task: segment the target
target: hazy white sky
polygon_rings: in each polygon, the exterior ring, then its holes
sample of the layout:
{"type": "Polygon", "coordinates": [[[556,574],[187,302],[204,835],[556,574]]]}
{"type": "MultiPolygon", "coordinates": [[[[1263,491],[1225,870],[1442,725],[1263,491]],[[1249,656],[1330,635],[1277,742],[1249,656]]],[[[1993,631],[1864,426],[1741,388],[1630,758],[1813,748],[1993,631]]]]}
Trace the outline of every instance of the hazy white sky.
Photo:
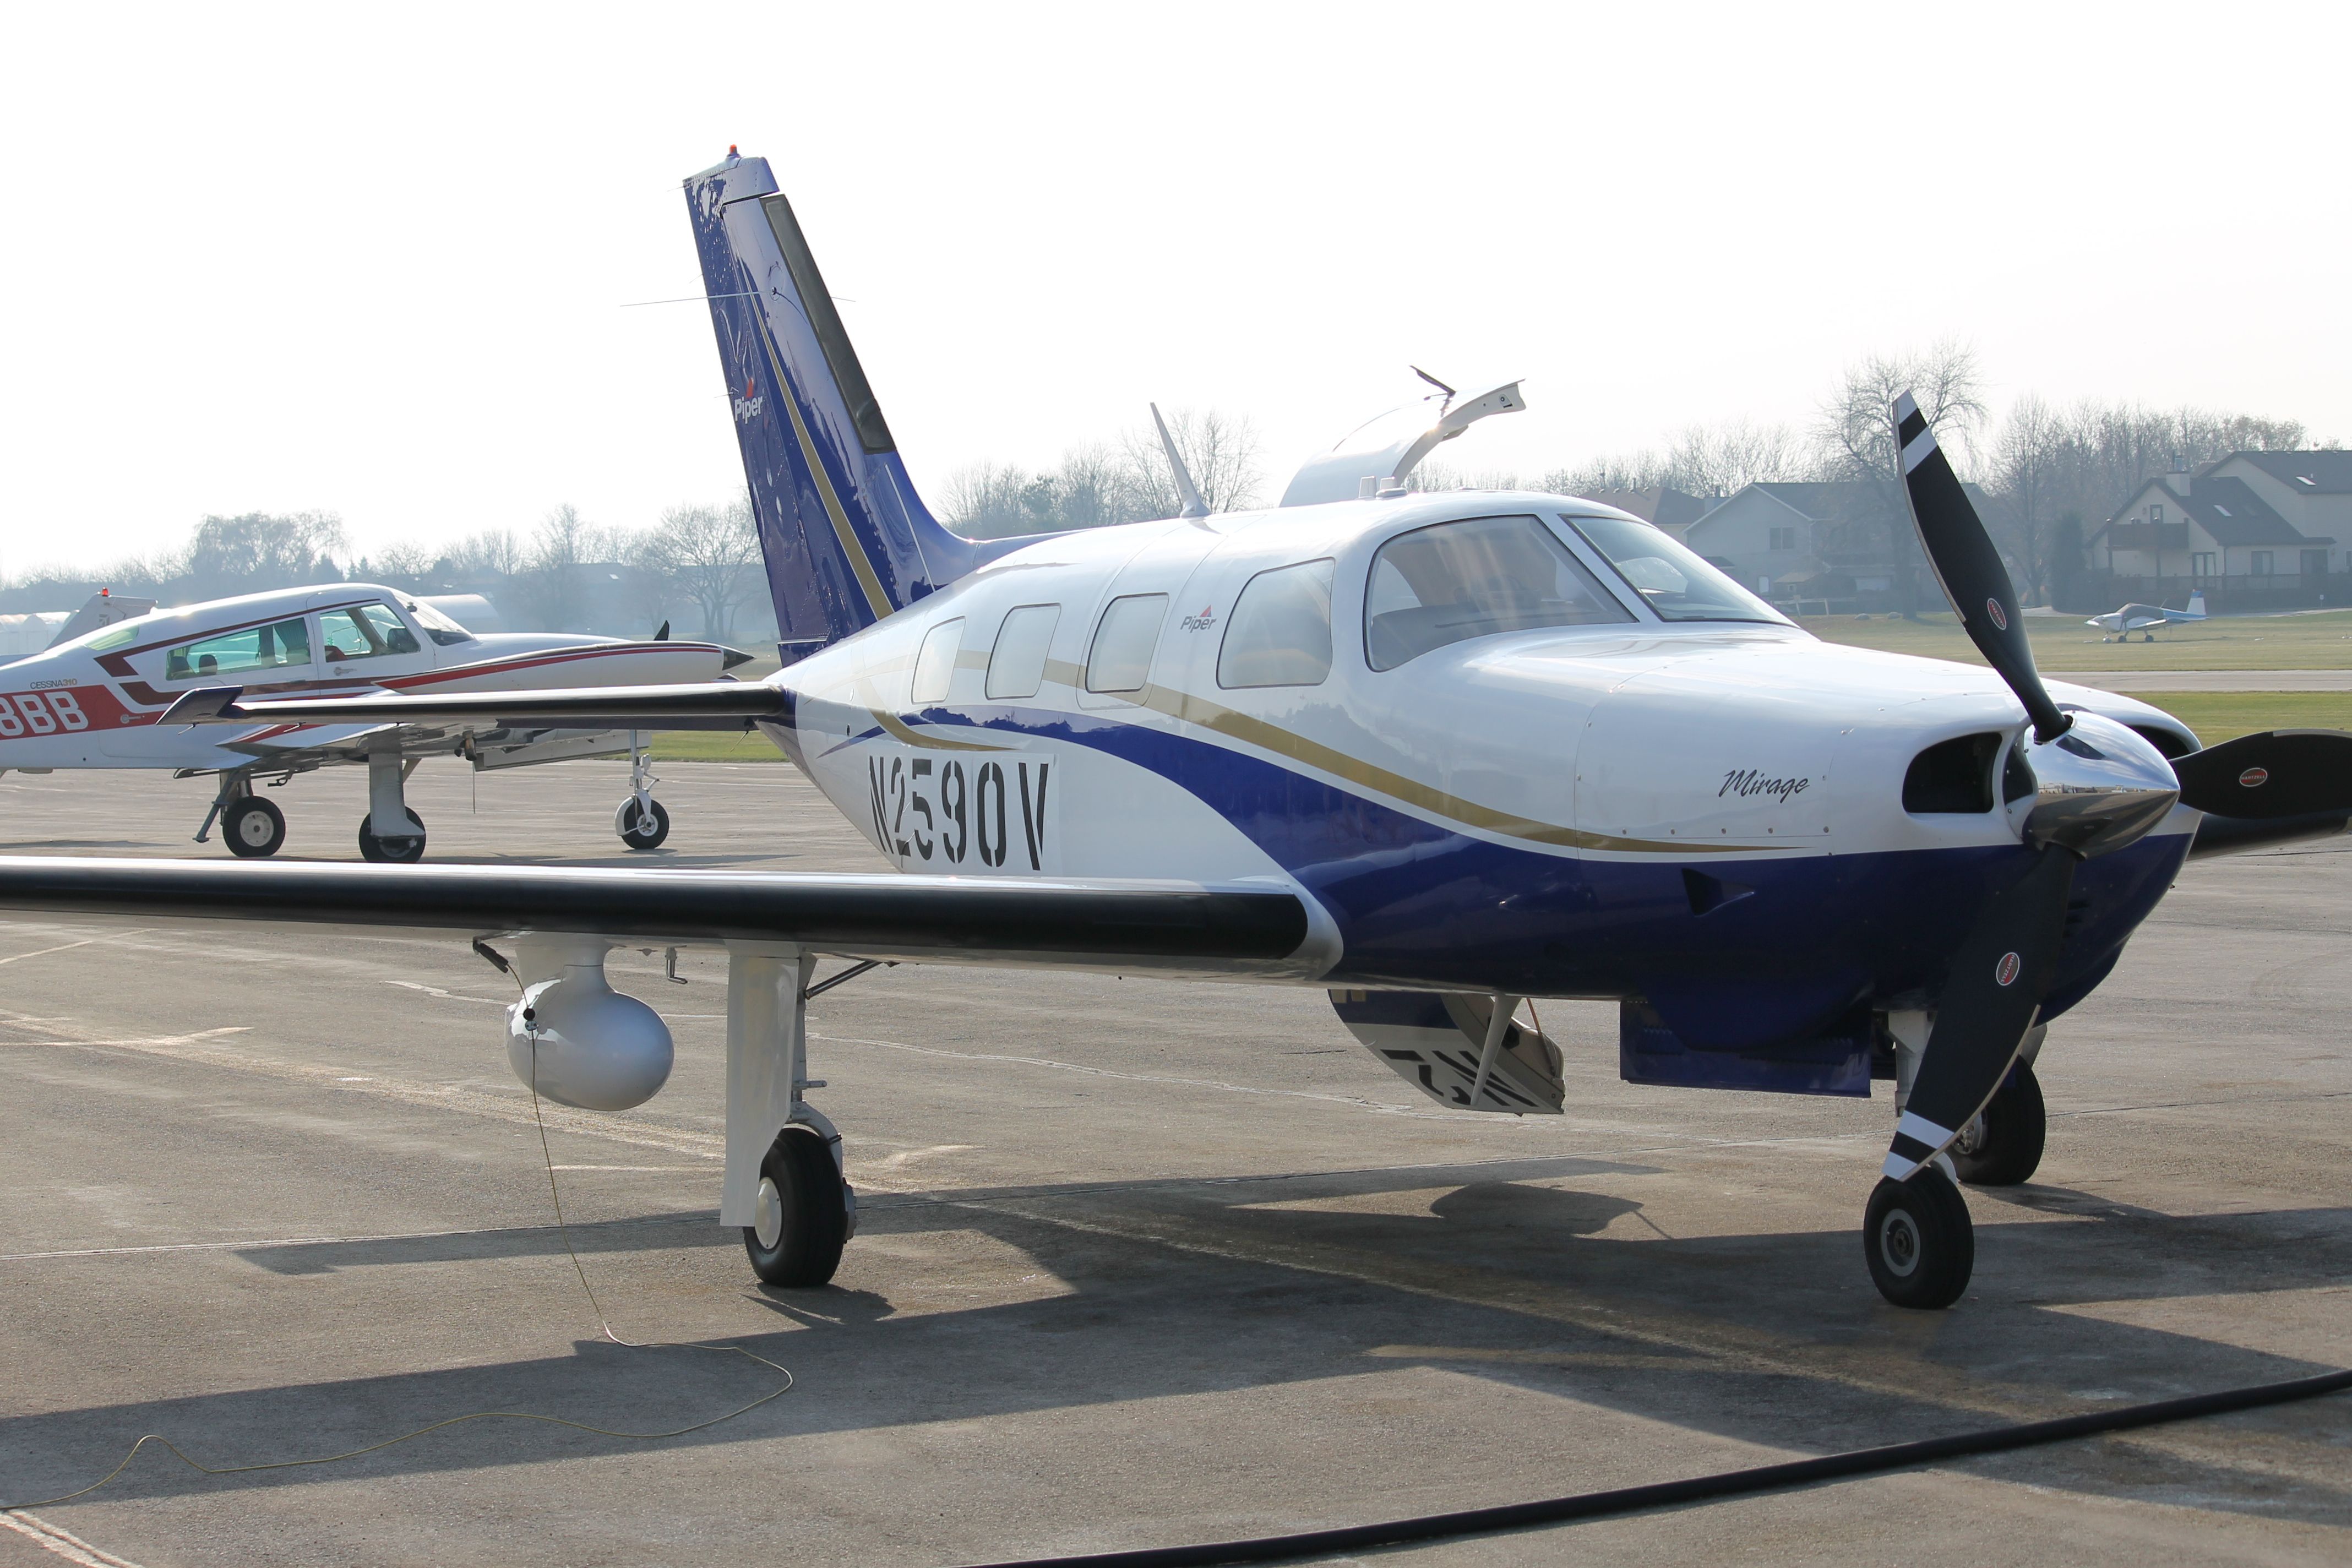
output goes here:
{"type": "Polygon", "coordinates": [[[738,144],[772,160],[817,252],[909,466],[928,489],[978,458],[1038,464],[1140,418],[1147,399],[1250,413],[1265,433],[1271,484],[1358,420],[1412,394],[1408,360],[1458,383],[1524,374],[1530,412],[1483,425],[1447,455],[1461,467],[1545,468],[1729,416],[1801,421],[1846,360],[1955,334],[1975,344],[2001,399],[2021,390],[2237,406],[2352,440],[2343,64],[2352,35],[2343,6],[2032,6],[1226,5],[983,6],[12,6],[0,16],[0,572],[173,544],[206,511],[335,510],[362,546],[533,522],[565,500],[599,522],[642,523],[671,502],[724,497],[741,479],[706,312],[698,305],[619,306],[700,291],[678,182],[738,144]]]}

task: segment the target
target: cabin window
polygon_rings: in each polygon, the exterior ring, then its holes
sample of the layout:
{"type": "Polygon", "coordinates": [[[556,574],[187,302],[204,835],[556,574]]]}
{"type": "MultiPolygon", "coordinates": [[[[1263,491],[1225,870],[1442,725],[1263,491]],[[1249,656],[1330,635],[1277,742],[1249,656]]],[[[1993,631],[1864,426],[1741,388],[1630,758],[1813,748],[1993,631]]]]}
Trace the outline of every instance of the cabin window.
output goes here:
{"type": "Polygon", "coordinates": [[[1591,573],[1533,516],[1475,519],[1433,525],[1399,535],[1381,546],[1371,564],[1365,607],[1365,648],[1368,664],[1375,670],[1388,670],[1448,644],[1507,632],[1546,627],[1631,622],[1634,617],[1604,592],[1591,573]]]}
{"type": "Polygon", "coordinates": [[[1033,605],[1015,607],[1007,614],[1001,626],[989,662],[984,689],[990,700],[1034,697],[1042,687],[1050,646],[1061,609],[1059,605],[1033,605]]]}
{"type": "Polygon", "coordinates": [[[911,683],[911,701],[918,705],[941,702],[947,700],[964,625],[963,618],[958,617],[940,623],[926,634],[919,649],[911,683]]]}
{"type": "Polygon", "coordinates": [[[1104,612],[1096,633],[1086,672],[1087,690],[1096,693],[1128,693],[1140,690],[1146,685],[1150,661],[1169,600],[1167,594],[1122,596],[1113,600],[1104,612]]]}
{"type": "Polygon", "coordinates": [[[1789,625],[1785,618],[1706,561],[1653,525],[1626,518],[1576,516],[1563,519],[1597,550],[1662,619],[1672,621],[1739,621],[1789,625]]]}
{"type": "Polygon", "coordinates": [[[305,622],[299,618],[232,632],[174,647],[167,653],[165,679],[179,680],[310,665],[310,654],[305,622]]]}
{"type": "Polygon", "coordinates": [[[1328,676],[1332,661],[1331,598],[1334,563],[1327,559],[1262,572],[1247,582],[1230,614],[1219,654],[1217,679],[1220,688],[1234,689],[1319,685],[1328,676]]]}

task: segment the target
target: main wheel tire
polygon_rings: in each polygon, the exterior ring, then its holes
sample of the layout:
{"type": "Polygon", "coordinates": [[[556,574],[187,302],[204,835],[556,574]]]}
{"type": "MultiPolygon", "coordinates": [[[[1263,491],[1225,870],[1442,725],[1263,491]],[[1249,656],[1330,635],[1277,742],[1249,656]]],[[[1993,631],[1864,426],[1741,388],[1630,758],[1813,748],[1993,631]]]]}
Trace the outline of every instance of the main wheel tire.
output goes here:
{"type": "Polygon", "coordinates": [[[781,1131],[761,1163],[755,1223],[743,1228],[745,1247],[755,1272],[767,1284],[793,1288],[816,1287],[829,1282],[837,1268],[848,1234],[847,1190],[824,1138],[809,1127],[791,1123],[781,1131]]]}
{"type": "Polygon", "coordinates": [[[2046,1111],[2042,1094],[2030,1064],[2020,1063],[1977,1119],[1973,1120],[1949,1148],[1957,1169],[1964,1183],[1990,1186],[2016,1185],[2031,1179],[2043,1153],[2046,1135],[2046,1111]]]}
{"type": "Polygon", "coordinates": [[[282,814],[273,803],[262,797],[247,795],[232,802],[222,813],[223,839],[232,854],[241,858],[265,858],[274,855],[284,844],[287,827],[282,814]]]}
{"type": "Polygon", "coordinates": [[[405,810],[405,816],[417,831],[413,837],[395,838],[380,838],[371,830],[368,817],[362,818],[358,834],[359,847],[364,859],[373,862],[409,864],[421,860],[425,846],[425,827],[420,816],[413,808],[405,810]]]}
{"type": "Polygon", "coordinates": [[[642,825],[635,797],[632,795],[622,803],[615,815],[614,824],[615,831],[628,847],[634,850],[651,850],[659,847],[666,839],[670,828],[670,818],[665,807],[656,800],[649,801],[652,826],[649,831],[642,825]]]}
{"type": "Polygon", "coordinates": [[[1870,1274],[1884,1297],[1895,1306],[1918,1310],[1941,1310],[1957,1301],[1969,1282],[1974,1262],[1973,1226],[1963,1196],[1939,1169],[1931,1163],[1903,1183],[1886,1177],[1878,1184],[1866,1208],[1863,1237],[1870,1274]]]}

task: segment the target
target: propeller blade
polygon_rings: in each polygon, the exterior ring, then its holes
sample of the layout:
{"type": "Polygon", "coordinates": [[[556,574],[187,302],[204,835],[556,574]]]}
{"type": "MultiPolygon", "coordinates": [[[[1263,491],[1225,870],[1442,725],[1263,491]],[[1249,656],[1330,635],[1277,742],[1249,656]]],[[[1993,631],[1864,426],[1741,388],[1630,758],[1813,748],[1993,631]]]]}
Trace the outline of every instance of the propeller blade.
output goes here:
{"type": "Polygon", "coordinates": [[[2020,699],[2032,721],[2036,741],[2046,744],[2069,729],[2072,719],[2058,709],[2039,677],[2011,582],[1989,535],[1912,395],[1906,392],[1894,404],[1894,418],[1908,502],[1927,558],[1975,646],[2020,699]]]}
{"type": "Polygon", "coordinates": [[[2042,850],[2032,869],[2019,882],[1993,896],[1955,956],[1925,1052],[1883,1172],[1897,1181],[1906,1180],[1955,1139],[1985,1107],[2008,1074],[2055,978],[2070,891],[2079,857],[2055,844],[2042,850]]]}
{"type": "Polygon", "coordinates": [[[2247,735],[2175,760],[2172,765],[2180,785],[2182,802],[2202,812],[2236,818],[2265,820],[2352,809],[2352,732],[2297,729],[2247,735]]]}

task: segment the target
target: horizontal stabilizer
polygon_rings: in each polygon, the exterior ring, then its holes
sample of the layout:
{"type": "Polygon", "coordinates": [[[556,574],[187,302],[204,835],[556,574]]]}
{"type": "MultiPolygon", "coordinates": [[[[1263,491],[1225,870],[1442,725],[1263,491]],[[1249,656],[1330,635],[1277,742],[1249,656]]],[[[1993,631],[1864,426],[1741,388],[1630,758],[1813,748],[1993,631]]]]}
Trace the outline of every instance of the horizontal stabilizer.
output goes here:
{"type": "Polygon", "coordinates": [[[203,689],[184,694],[163,715],[160,723],[431,724],[493,723],[516,728],[626,729],[747,729],[757,720],[790,722],[793,694],[776,686],[724,680],[701,683],[539,690],[453,692],[422,695],[391,692],[333,698],[309,698],[242,701],[240,688],[203,689]]]}
{"type": "Polygon", "coordinates": [[[489,932],[562,932],[667,942],[775,942],[851,956],[1081,967],[1107,965],[1215,970],[1272,967],[1297,953],[1309,936],[1307,914],[1297,896],[1284,890],[1161,882],[893,875],[758,874],[664,869],[223,862],[208,860],[0,857],[0,909],[55,913],[234,919],[489,932]]]}

